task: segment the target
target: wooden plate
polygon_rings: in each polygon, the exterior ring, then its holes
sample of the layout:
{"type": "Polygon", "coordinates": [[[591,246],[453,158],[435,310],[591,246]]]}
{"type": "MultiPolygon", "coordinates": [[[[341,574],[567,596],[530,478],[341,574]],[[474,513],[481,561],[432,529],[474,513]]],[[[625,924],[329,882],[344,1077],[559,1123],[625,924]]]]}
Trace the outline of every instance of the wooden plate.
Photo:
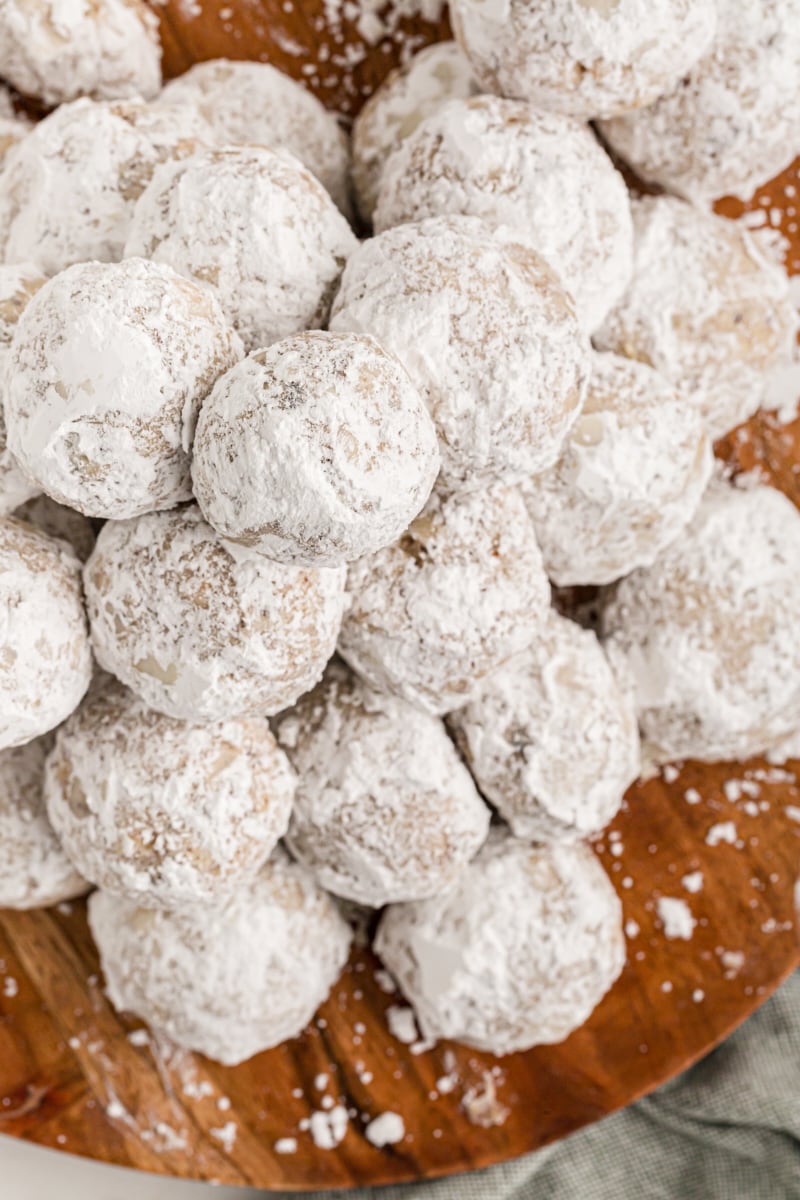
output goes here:
{"type": "MultiPolygon", "coordinates": [[[[31,913],[0,912],[0,1132],[100,1160],[180,1177],[285,1189],[376,1184],[442,1175],[502,1161],[550,1142],[628,1103],[693,1062],[740,1023],[800,961],[793,895],[800,868],[800,762],[776,768],[762,762],[709,768],[691,764],[630,791],[623,812],[596,847],[625,905],[630,958],[621,979],[585,1026],[562,1044],[499,1060],[457,1046],[411,1047],[390,1034],[386,1009],[402,1009],[402,998],[385,992],[368,951],[356,951],[339,985],[304,1036],[232,1070],[158,1045],[138,1026],[117,1016],[106,1001],[82,905],[31,913]],[[364,1136],[368,1120],[388,1109],[402,1115],[407,1135],[398,1144],[378,1150],[364,1136]],[[348,1110],[348,1128],[339,1145],[324,1149],[326,1114],[334,1104],[348,1110]],[[680,899],[695,925],[677,930],[659,901],[680,899]]],[[[385,37],[370,46],[351,23],[337,24],[338,0],[168,0],[162,13],[167,71],[175,74],[197,59],[220,56],[263,58],[306,81],[330,104],[350,114],[398,58],[402,42],[420,45],[446,33],[446,24],[385,19],[385,37]]],[[[758,469],[800,503],[800,421],[786,427],[763,416],[720,444],[719,451],[740,469],[758,469]]],[[[777,225],[790,240],[789,266],[800,270],[800,247],[794,205],[797,171],[794,167],[753,201],[750,222],[777,225]]],[[[741,216],[742,206],[728,202],[727,215],[741,216]]],[[[374,36],[375,18],[361,30],[374,36]]]]}

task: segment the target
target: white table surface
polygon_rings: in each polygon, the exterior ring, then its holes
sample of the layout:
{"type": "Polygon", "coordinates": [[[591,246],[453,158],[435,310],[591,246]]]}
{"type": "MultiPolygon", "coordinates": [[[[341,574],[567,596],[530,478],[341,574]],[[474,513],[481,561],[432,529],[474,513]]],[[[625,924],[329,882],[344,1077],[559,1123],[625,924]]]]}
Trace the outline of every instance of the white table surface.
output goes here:
{"type": "Polygon", "coordinates": [[[42,1149],[7,1137],[0,1137],[0,1197],[4,1200],[255,1200],[256,1196],[267,1200],[269,1194],[250,1189],[219,1187],[168,1180],[152,1175],[111,1167],[80,1159],[70,1155],[42,1149]]]}

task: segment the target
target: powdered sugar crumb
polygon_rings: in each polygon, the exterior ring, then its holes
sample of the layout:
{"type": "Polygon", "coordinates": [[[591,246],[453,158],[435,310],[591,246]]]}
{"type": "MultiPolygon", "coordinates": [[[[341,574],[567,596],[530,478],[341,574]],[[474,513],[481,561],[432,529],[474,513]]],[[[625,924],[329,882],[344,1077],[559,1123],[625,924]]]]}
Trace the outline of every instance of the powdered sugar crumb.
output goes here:
{"type": "Polygon", "coordinates": [[[664,934],[668,939],[691,940],[697,923],[686,901],[680,898],[661,896],[656,901],[657,914],[663,925],[664,934]]]}
{"type": "Polygon", "coordinates": [[[211,1128],[209,1131],[210,1135],[221,1143],[225,1152],[229,1154],[232,1151],[236,1141],[238,1130],[235,1121],[229,1121],[220,1128],[211,1128]]]}
{"type": "Polygon", "coordinates": [[[412,1008],[392,1005],[386,1011],[387,1024],[391,1035],[404,1044],[410,1045],[418,1040],[419,1034],[412,1008]]]}
{"type": "Polygon", "coordinates": [[[681,882],[683,887],[692,894],[697,894],[703,889],[703,875],[702,871],[697,870],[683,876],[681,882]]]}
{"type": "Polygon", "coordinates": [[[735,823],[731,821],[717,823],[711,826],[707,832],[705,840],[707,845],[711,847],[717,846],[723,843],[733,845],[737,843],[737,832],[735,823]]]}
{"type": "Polygon", "coordinates": [[[403,1118],[395,1112],[387,1111],[370,1121],[365,1130],[365,1136],[370,1143],[378,1148],[398,1143],[404,1138],[406,1133],[403,1118]]]}
{"type": "Polygon", "coordinates": [[[349,1117],[347,1110],[341,1105],[336,1105],[328,1111],[316,1111],[311,1114],[308,1126],[315,1145],[321,1149],[332,1149],[341,1143],[347,1132],[349,1117]]]}

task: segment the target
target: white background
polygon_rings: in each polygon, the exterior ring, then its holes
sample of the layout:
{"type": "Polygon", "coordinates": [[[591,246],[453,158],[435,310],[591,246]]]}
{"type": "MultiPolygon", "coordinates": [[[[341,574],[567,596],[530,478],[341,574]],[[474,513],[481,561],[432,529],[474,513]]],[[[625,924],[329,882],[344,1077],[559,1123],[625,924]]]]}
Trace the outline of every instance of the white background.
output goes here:
{"type": "Polygon", "coordinates": [[[79,1159],[71,1155],[45,1150],[5,1137],[0,1137],[0,1196],[5,1200],[253,1200],[270,1194],[248,1189],[220,1187],[171,1181],[156,1176],[109,1167],[79,1159]]]}

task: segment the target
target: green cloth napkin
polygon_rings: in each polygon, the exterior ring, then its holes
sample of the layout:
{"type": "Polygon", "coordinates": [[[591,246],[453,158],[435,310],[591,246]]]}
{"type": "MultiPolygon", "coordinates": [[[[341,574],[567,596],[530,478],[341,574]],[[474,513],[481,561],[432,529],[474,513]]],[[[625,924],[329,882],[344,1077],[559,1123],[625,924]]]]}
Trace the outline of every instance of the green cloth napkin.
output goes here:
{"type": "Polygon", "coordinates": [[[727,1041],[696,1066],[649,1097],[551,1147],[499,1167],[429,1184],[305,1194],[308,1200],[472,1200],[800,1200],[800,975],[799,971],[727,1041]]]}

